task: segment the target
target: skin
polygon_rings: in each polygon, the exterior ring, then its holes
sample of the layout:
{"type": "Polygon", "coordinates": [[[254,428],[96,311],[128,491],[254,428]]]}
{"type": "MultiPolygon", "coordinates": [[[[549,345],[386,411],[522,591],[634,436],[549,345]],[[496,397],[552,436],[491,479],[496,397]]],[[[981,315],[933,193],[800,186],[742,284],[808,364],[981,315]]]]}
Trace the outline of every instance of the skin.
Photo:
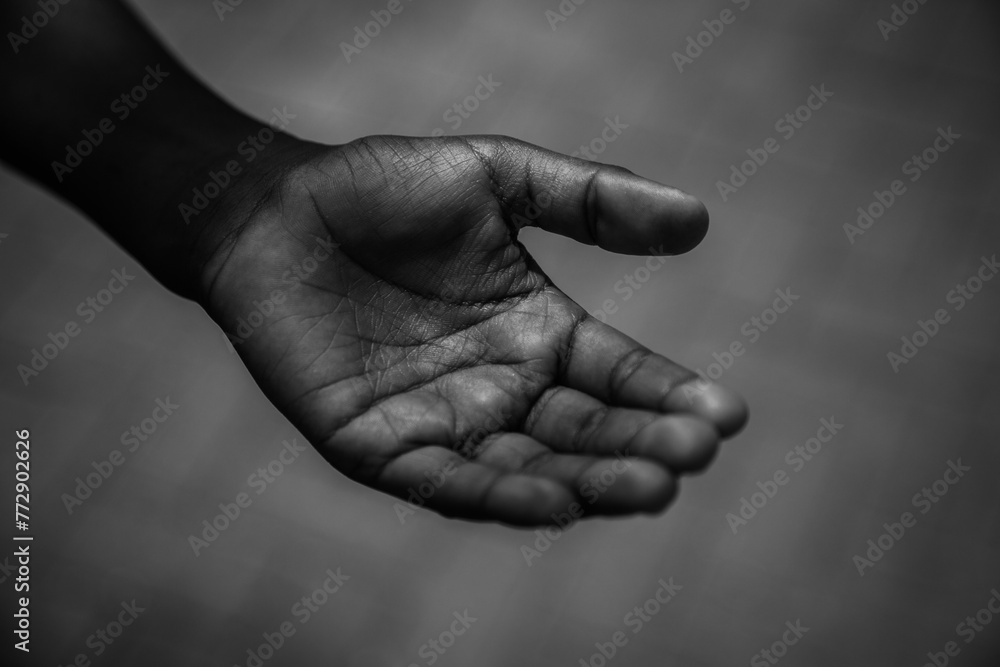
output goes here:
{"type": "MultiPolygon", "coordinates": [[[[329,147],[281,133],[250,163],[242,161],[235,148],[262,126],[229,106],[185,71],[123,6],[112,2],[71,2],[17,54],[3,56],[2,74],[23,105],[4,105],[4,160],[78,206],[170,289],[199,303],[230,334],[255,311],[268,314],[234,345],[261,389],[331,464],[351,479],[404,499],[430,481],[435,488],[423,504],[447,516],[528,526],[545,525],[577,503],[588,516],[661,512],[676,494],[678,476],[707,466],[723,438],[735,434],[747,420],[746,404],[732,391],[708,382],[588,315],[552,283],[518,240],[518,227],[527,224],[614,252],[641,255],[661,246],[667,255],[691,250],[707,233],[708,212],[695,198],[622,169],[567,157],[505,136],[418,138],[377,136],[329,147]],[[57,179],[51,166],[108,112],[108,104],[143,79],[145,65],[158,64],[170,74],[70,175],[57,179]],[[184,221],[177,208],[234,158],[243,168],[205,210],[184,221]]],[[[3,25],[14,25],[37,7],[19,0],[0,9],[3,25]]]]}

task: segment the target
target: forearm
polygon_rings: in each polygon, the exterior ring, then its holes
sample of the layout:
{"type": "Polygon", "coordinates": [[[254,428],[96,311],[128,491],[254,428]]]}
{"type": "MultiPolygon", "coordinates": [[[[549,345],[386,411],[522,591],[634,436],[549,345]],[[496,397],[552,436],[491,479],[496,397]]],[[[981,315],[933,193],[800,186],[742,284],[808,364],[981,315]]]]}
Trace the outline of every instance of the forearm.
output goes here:
{"type": "MultiPolygon", "coordinates": [[[[7,101],[0,111],[3,159],[77,206],[167,285],[185,294],[193,293],[198,260],[196,246],[203,243],[215,198],[197,198],[193,191],[210,183],[210,171],[219,174],[228,161],[237,160],[242,171],[249,153],[264,145],[256,138],[265,126],[236,110],[199,82],[172,57],[125,6],[110,0],[75,0],[64,6],[28,42],[8,40],[0,65],[7,101]]],[[[23,18],[40,11],[36,0],[7,0],[0,11],[0,26],[19,35],[23,18]]],[[[275,130],[266,150],[279,152],[295,140],[275,130]]]]}

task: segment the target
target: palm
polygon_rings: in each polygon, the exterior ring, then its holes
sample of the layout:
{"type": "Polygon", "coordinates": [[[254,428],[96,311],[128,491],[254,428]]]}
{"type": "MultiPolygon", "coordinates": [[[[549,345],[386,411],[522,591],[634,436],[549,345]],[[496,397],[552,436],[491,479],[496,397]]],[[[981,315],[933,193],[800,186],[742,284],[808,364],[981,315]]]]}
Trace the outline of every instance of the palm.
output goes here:
{"type": "Polygon", "coordinates": [[[418,497],[444,514],[522,524],[547,523],[574,503],[590,514],[661,510],[675,493],[674,473],[704,466],[715,452],[718,436],[738,429],[745,417],[741,404],[716,387],[679,400],[675,387],[693,375],[596,321],[550,282],[515,238],[519,222],[535,218],[539,225],[587,242],[596,234],[602,246],[622,251],[639,242],[683,251],[702,237],[704,218],[689,201],[665,198],[666,213],[651,210],[641,192],[624,228],[602,231],[617,218],[613,178],[635,178],[606,168],[602,179],[589,179],[597,165],[567,160],[507,139],[416,140],[377,138],[307,154],[247,212],[233,215],[239,230],[213,261],[206,307],[229,332],[240,319],[250,324],[237,348],[265,392],[334,466],[354,479],[401,497],[418,497]]]}

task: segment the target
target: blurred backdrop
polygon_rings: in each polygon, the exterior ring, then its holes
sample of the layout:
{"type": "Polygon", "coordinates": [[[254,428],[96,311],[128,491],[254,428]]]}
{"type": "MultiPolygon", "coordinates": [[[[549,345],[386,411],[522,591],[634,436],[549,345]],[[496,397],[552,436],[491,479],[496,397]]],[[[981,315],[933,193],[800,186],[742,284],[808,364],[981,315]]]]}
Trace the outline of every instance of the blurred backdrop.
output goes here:
{"type": "MultiPolygon", "coordinates": [[[[12,494],[14,429],[31,429],[34,550],[32,577],[33,650],[26,664],[69,665],[81,654],[94,665],[642,665],[925,665],[996,666],[1000,648],[1000,567],[1000,409],[1000,282],[990,261],[1000,249],[998,13],[992,2],[753,0],[670,3],[619,1],[409,2],[357,53],[343,49],[387,2],[140,0],[135,6],[189,66],[232,102],[266,122],[276,108],[291,113],[290,133],[337,144],[367,134],[499,133],[568,153],[581,151],[694,193],[709,205],[713,226],[702,246],[650,273],[637,258],[613,255],[528,230],[524,241],[555,282],[587,308],[646,345],[741,390],[751,404],[751,422],[705,475],[685,480],[675,505],[663,517],[591,521],[545,537],[530,531],[446,520],[423,510],[400,518],[392,499],[344,479],[310,450],[282,468],[258,495],[249,480],[298,435],[263,397],[218,329],[199,308],[168,293],[81,216],[9,170],[0,171],[0,297],[3,488],[12,494]],[[123,267],[137,276],[28,387],[15,371],[123,267]],[[190,543],[239,493],[249,491],[253,503],[199,550],[190,543]],[[90,495],[75,489],[116,449],[126,458],[90,495]],[[120,438],[135,425],[140,435],[129,452],[120,438]],[[296,633],[279,640],[283,622],[296,633]]],[[[8,559],[1,573],[8,638],[14,578],[8,559]]]]}

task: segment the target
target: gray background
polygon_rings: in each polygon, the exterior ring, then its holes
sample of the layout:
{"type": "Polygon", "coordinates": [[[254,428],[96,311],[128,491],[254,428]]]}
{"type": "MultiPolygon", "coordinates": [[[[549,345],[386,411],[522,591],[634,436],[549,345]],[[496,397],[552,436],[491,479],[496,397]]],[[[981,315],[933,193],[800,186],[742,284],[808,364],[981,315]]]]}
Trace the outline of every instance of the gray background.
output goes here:
{"type": "MultiPolygon", "coordinates": [[[[425,665],[418,648],[466,608],[477,620],[437,665],[581,664],[618,629],[629,633],[614,665],[746,665],[797,619],[810,629],[781,665],[920,665],[949,640],[961,644],[953,665],[994,665],[1000,650],[1000,617],[966,645],[955,626],[984,606],[1000,580],[998,325],[999,279],[956,313],[945,295],[999,248],[997,12],[986,2],[931,0],[885,41],[875,22],[891,15],[891,2],[753,1],[744,12],[731,2],[665,3],[590,0],[553,31],[543,13],[557,2],[404,2],[404,11],[349,65],[338,47],[384,3],[245,2],[220,21],[209,0],[143,0],[136,5],[184,61],[227,98],[263,120],[283,105],[296,116],[288,131],[332,144],[375,133],[425,135],[446,124],[441,116],[490,73],[503,84],[458,131],[509,134],[568,154],[600,134],[607,116],[630,125],[599,158],[695,193],[710,206],[713,228],[698,250],[670,261],[626,302],[613,286],[642,263],[528,230],[526,243],[557,284],[591,311],[616,298],[611,324],[678,361],[704,370],[773,299],[785,287],[802,296],[722,377],[751,401],[751,423],[705,475],[685,481],[675,505],[663,517],[590,521],[570,529],[528,567],[519,549],[537,538],[533,532],[451,521],[423,511],[399,523],[390,498],[345,480],[310,450],[291,465],[213,545],[195,558],[186,537],[247,487],[247,478],[297,433],[262,396],[214,324],[195,306],[170,294],[78,214],[8,170],[0,171],[0,314],[3,447],[13,449],[13,429],[32,429],[34,664],[67,664],[81,651],[100,664],[234,665],[290,615],[291,606],[338,566],[351,580],[265,664],[425,665]],[[123,265],[139,277],[26,388],[15,370],[123,265]],[[70,516],[59,498],[120,444],[119,436],[167,396],[182,407],[70,516]],[[900,175],[901,165],[949,125],[962,137],[852,246],[841,227],[900,175]],[[972,469],[862,578],[851,561],[958,458],[972,469]],[[940,307],[952,312],[952,320],[896,374],[885,357],[940,307]],[[679,73],[670,55],[727,7],[738,17],[695,62],[679,73]],[[772,135],[782,148],[725,203],[715,183],[772,135]],[[780,468],[791,481],[735,536],[725,517],[780,468]],[[95,658],[84,642],[134,597],[146,610],[103,655],[95,658]],[[624,614],[653,595],[662,576],[684,589],[636,635],[623,625],[624,614]],[[773,125],[823,83],[835,96],[786,142],[773,125]],[[813,436],[825,416],[845,426],[799,473],[784,461],[785,453],[813,436]]],[[[2,456],[3,489],[9,489],[13,456],[2,456]]],[[[11,578],[0,583],[9,610],[11,578]]]]}

